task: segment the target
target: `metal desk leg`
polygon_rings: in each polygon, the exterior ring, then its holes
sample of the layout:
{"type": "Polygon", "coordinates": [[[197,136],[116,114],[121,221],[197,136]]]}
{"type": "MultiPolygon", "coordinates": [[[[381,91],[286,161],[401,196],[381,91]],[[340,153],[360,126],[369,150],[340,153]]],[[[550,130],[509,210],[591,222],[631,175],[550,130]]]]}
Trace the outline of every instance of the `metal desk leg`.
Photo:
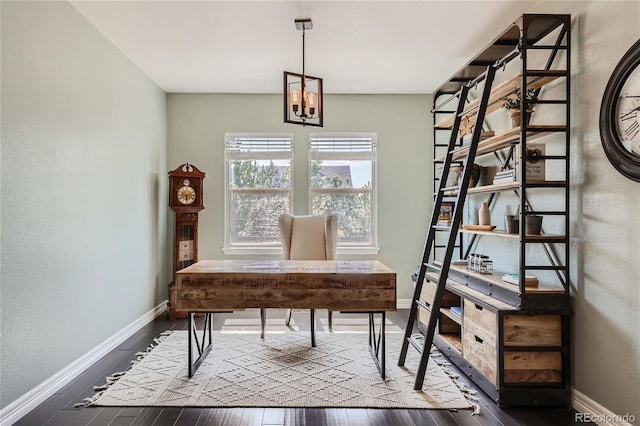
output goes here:
{"type": "Polygon", "coordinates": [[[262,308],[260,309],[261,325],[261,339],[264,339],[265,335],[266,317],[266,308],[262,308]]]}
{"type": "Polygon", "coordinates": [[[311,330],[311,341],[312,347],[316,347],[315,329],[316,327],[315,313],[315,309],[311,309],[310,312],[311,326],[310,324],[311,330]]]}
{"type": "Polygon", "coordinates": [[[212,349],[212,325],[213,313],[209,312],[205,313],[204,322],[201,336],[202,336],[201,342],[198,336],[198,332],[194,318],[195,312],[188,312],[188,326],[189,330],[188,341],[188,373],[189,377],[193,376],[206,357],[212,349]],[[198,352],[198,357],[194,362],[193,357],[193,352],[194,340],[195,342],[195,346],[198,352]]]}
{"type": "Polygon", "coordinates": [[[369,341],[370,351],[375,364],[381,375],[382,379],[386,378],[385,369],[385,333],[386,311],[381,311],[381,320],[380,329],[377,336],[374,321],[374,314],[379,312],[369,312],[369,341]]]}

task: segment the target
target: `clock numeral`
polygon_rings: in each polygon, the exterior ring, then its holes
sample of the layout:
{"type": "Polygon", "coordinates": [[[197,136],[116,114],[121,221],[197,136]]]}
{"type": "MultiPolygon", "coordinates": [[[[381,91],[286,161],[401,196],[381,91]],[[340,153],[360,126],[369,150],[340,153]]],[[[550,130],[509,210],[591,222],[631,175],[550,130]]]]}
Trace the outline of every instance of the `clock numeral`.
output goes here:
{"type": "Polygon", "coordinates": [[[635,137],[640,131],[640,125],[636,120],[634,123],[627,127],[626,127],[624,131],[627,136],[631,139],[635,138],[635,137]]]}

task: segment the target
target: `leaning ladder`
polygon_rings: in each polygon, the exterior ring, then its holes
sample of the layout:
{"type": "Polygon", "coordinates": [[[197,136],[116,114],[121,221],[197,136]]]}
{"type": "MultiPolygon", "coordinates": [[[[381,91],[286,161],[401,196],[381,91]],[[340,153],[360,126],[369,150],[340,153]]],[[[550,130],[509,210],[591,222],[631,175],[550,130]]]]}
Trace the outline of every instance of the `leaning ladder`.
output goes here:
{"type": "Polygon", "coordinates": [[[488,66],[487,71],[461,88],[459,94],[459,98],[447,151],[434,203],[430,225],[425,244],[400,355],[398,365],[404,366],[409,345],[415,348],[421,355],[416,375],[414,390],[421,390],[422,388],[441,307],[450,266],[461,221],[465,201],[482,129],[482,125],[490,98],[490,94],[498,64],[488,66]],[[442,263],[437,265],[428,263],[431,256],[431,251],[435,244],[436,231],[441,231],[442,227],[436,227],[441,206],[446,192],[453,188],[446,188],[446,184],[458,138],[458,134],[462,118],[471,112],[465,109],[470,88],[482,81],[485,80],[483,92],[477,107],[476,120],[471,140],[464,163],[461,183],[457,189],[457,194],[450,227],[446,230],[449,234],[442,263]],[[423,302],[420,298],[427,269],[439,272],[437,286],[431,306],[423,302]],[[418,309],[425,309],[428,313],[428,321],[426,333],[422,345],[413,336],[413,329],[418,309]]]}

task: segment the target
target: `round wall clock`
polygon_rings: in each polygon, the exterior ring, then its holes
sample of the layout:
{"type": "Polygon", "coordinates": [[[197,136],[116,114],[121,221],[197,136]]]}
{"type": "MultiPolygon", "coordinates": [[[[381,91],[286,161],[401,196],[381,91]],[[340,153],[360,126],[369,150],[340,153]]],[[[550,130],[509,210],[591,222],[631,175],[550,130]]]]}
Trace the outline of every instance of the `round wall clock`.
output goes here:
{"type": "Polygon", "coordinates": [[[615,68],[609,80],[604,93],[600,111],[600,132],[603,148],[611,164],[622,174],[630,179],[640,182],[640,39],[625,54],[615,68]]]}

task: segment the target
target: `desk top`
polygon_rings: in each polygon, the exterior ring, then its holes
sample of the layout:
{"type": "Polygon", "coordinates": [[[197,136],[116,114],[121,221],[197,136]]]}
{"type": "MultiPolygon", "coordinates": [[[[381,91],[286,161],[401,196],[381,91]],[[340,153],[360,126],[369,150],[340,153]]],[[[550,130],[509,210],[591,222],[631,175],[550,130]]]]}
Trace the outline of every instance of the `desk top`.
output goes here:
{"type": "Polygon", "coordinates": [[[291,260],[202,260],[187,267],[177,272],[178,275],[195,274],[214,274],[218,273],[229,274],[249,274],[253,273],[264,274],[365,274],[369,275],[376,274],[395,274],[395,272],[377,260],[323,260],[313,261],[291,260]]]}

